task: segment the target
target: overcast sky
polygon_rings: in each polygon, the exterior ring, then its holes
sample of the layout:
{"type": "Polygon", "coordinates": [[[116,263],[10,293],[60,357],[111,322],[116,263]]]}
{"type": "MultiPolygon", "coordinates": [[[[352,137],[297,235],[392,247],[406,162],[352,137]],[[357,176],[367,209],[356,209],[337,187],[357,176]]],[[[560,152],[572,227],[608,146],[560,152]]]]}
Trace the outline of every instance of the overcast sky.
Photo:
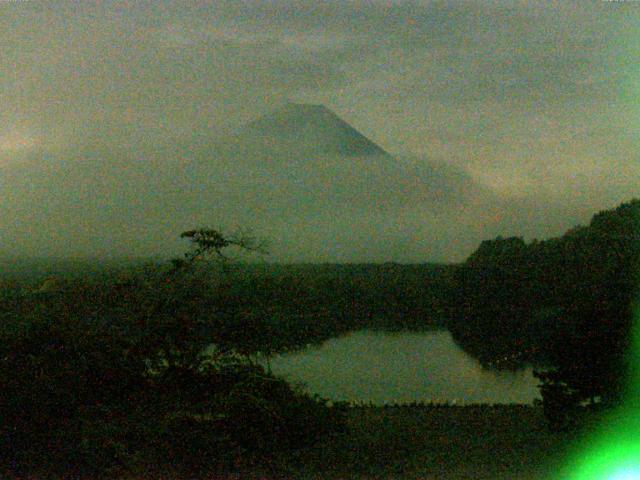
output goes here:
{"type": "MultiPolygon", "coordinates": [[[[118,163],[128,156],[168,156],[172,145],[183,145],[226,134],[286,100],[325,104],[358,130],[404,162],[431,169],[434,162],[446,170],[465,177],[465,187],[478,192],[444,213],[426,205],[367,222],[365,211],[354,224],[361,232],[348,234],[349,217],[337,223],[321,215],[316,218],[341,226],[342,247],[320,251],[327,239],[301,221],[283,231],[268,229],[267,236],[298,235],[280,246],[276,237],[274,259],[456,261],[468,256],[481,239],[500,234],[542,238],[560,234],[575,224],[587,222],[593,213],[640,195],[640,1],[460,1],[450,2],[395,0],[269,0],[193,2],[43,2],[25,0],[0,3],[0,202],[0,254],[103,255],[120,240],[117,252],[143,254],[149,245],[122,234],[105,239],[95,231],[132,227],[114,215],[85,219],[82,207],[71,216],[42,207],[52,198],[73,194],[79,184],[65,178],[64,168],[39,179],[47,164],[88,149],[118,163]],[[368,255],[365,240],[377,230],[382,240],[368,255]]],[[[156,243],[168,232],[150,235],[156,243]]],[[[118,204],[103,191],[105,202],[118,204]]]]}

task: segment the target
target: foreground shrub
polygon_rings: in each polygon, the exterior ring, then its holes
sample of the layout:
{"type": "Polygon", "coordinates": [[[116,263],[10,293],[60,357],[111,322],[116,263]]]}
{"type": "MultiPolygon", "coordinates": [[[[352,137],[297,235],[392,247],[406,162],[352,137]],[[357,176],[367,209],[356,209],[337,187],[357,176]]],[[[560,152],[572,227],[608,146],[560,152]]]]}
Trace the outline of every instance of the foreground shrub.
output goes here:
{"type": "MultiPolygon", "coordinates": [[[[187,475],[232,471],[243,465],[275,465],[274,460],[314,442],[324,434],[341,429],[342,416],[320,399],[311,397],[265,371],[248,356],[252,339],[226,335],[230,325],[241,329],[242,314],[227,294],[228,284],[221,276],[221,269],[193,269],[193,256],[186,262],[176,262],[176,266],[148,269],[122,282],[104,279],[100,282],[69,284],[63,290],[27,296],[16,310],[1,312],[11,328],[0,328],[0,459],[3,467],[0,472],[21,478],[28,475],[62,477],[113,478],[172,470],[187,475]]],[[[224,248],[223,237],[216,237],[212,248],[224,248]]]]}

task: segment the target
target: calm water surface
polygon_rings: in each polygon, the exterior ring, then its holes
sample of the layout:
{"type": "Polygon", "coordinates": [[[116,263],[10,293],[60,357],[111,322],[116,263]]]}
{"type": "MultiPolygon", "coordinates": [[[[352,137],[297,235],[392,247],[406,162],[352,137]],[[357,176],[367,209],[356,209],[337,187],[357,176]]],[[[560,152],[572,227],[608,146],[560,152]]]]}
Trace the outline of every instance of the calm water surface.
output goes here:
{"type": "Polygon", "coordinates": [[[530,403],[540,396],[537,387],[538,380],[534,378],[530,368],[516,373],[506,372],[495,373],[482,369],[480,364],[461,350],[446,331],[417,333],[413,332],[390,333],[366,331],[358,331],[339,338],[332,339],[319,346],[292,353],[272,357],[269,362],[273,373],[284,377],[291,381],[304,383],[308,391],[333,400],[372,402],[378,404],[398,402],[429,401],[445,401],[461,403],[530,403]]]}

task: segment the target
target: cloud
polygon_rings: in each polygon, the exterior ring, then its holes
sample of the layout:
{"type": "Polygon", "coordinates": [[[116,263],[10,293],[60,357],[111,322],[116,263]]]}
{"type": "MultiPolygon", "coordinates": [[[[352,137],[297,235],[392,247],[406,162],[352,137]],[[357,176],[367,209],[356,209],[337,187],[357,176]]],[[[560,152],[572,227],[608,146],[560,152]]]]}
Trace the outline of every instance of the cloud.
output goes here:
{"type": "Polygon", "coordinates": [[[140,153],[106,144],[94,143],[75,146],[65,151],[32,153],[28,161],[1,169],[0,194],[6,200],[0,207],[3,230],[2,253],[48,256],[136,256],[179,253],[183,246],[177,238],[181,231],[200,226],[222,227],[226,229],[249,227],[272,242],[272,259],[283,261],[410,261],[443,260],[456,252],[452,247],[464,245],[465,252],[482,238],[463,234],[464,227],[474,222],[478,206],[485,207],[492,194],[475,184],[465,172],[456,167],[422,158],[393,159],[387,156],[345,157],[309,154],[306,158],[266,158],[263,152],[241,155],[213,155],[210,147],[186,151],[177,158],[164,148],[140,153]]]}
{"type": "Polygon", "coordinates": [[[409,1],[224,0],[186,4],[169,2],[50,4],[10,2],[0,5],[0,34],[4,60],[0,70],[0,168],[3,199],[0,221],[8,251],[91,252],[107,254],[115,243],[141,253],[181,228],[225,217],[218,212],[233,211],[237,223],[250,223],[283,240],[279,250],[301,259],[313,248],[325,259],[340,258],[461,259],[484,237],[498,234],[549,235],[584,219],[586,212],[608,208],[638,193],[638,83],[633,60],[640,27],[631,2],[562,3],[409,1]],[[348,164],[328,158],[324,171],[306,165],[307,184],[291,180],[285,168],[272,167],[268,183],[245,188],[252,181],[265,178],[265,171],[247,171],[241,176],[218,163],[218,176],[186,168],[191,158],[210,155],[206,146],[287,99],[326,104],[380,146],[401,158],[398,168],[381,174],[364,162],[348,164]],[[90,165],[99,165],[100,178],[90,178],[90,165]]]}

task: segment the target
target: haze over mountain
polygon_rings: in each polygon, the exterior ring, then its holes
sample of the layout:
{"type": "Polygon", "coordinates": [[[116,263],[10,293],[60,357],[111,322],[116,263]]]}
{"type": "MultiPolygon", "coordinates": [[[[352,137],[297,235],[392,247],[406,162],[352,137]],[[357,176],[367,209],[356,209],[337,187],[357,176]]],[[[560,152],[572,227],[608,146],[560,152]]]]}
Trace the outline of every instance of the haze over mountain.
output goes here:
{"type": "Polygon", "coordinates": [[[271,242],[272,261],[421,261],[444,260],[446,248],[455,242],[465,254],[478,241],[470,236],[467,245],[461,231],[471,210],[495,200],[490,192],[476,185],[464,171],[450,165],[417,159],[393,157],[323,105],[286,104],[256,119],[227,138],[174,147],[160,146],[136,150],[105,145],[95,140],[61,151],[40,150],[3,169],[0,192],[7,200],[0,207],[4,238],[1,253],[54,256],[129,256],[175,254],[185,247],[176,238],[181,231],[198,226],[209,226],[227,229],[248,228],[271,242]],[[455,235],[431,235],[428,230],[454,213],[457,221],[447,223],[455,235]]]}

